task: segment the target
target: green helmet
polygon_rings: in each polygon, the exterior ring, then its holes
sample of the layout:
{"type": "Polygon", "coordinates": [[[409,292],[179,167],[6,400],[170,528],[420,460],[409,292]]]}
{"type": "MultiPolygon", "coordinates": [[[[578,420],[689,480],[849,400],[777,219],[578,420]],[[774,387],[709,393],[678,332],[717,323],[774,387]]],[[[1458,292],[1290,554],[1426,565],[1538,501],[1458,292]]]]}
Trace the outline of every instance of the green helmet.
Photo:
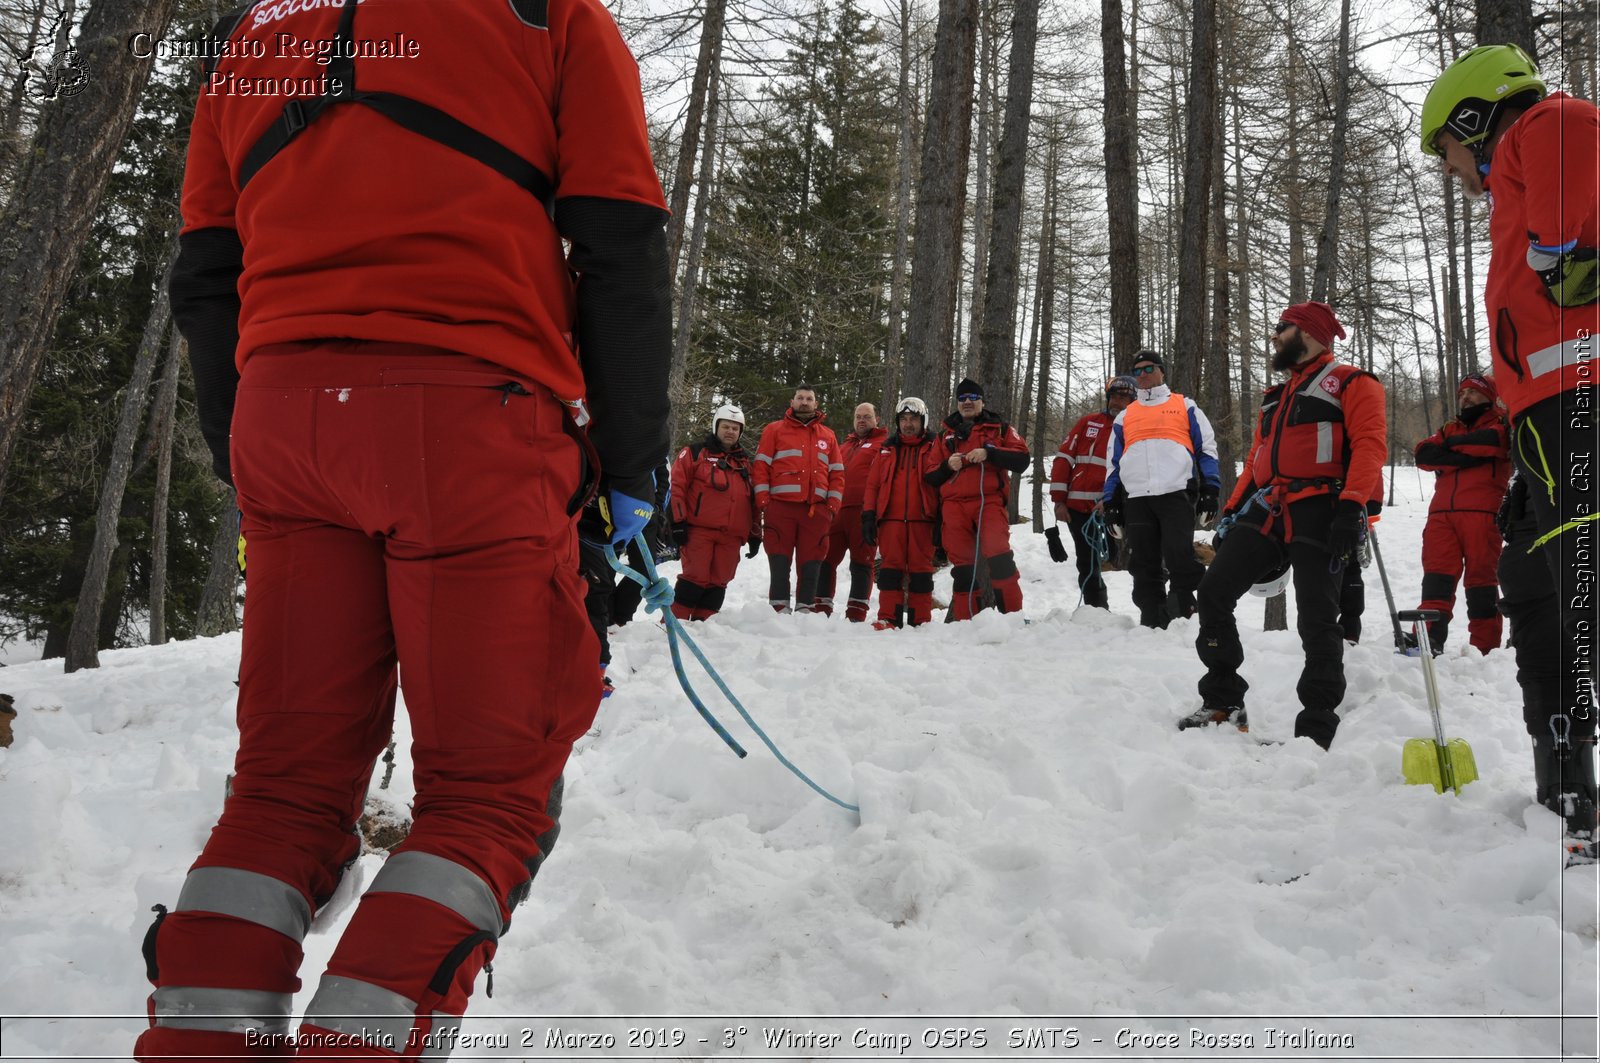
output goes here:
{"type": "Polygon", "coordinates": [[[1441,74],[1429,91],[1423,105],[1421,147],[1425,155],[1441,155],[1435,143],[1440,132],[1447,130],[1464,145],[1479,153],[1479,147],[1494,127],[1500,109],[1507,101],[1535,91],[1541,99],[1547,90],[1532,59],[1518,45],[1505,44],[1480,46],[1462,55],[1441,74]]]}

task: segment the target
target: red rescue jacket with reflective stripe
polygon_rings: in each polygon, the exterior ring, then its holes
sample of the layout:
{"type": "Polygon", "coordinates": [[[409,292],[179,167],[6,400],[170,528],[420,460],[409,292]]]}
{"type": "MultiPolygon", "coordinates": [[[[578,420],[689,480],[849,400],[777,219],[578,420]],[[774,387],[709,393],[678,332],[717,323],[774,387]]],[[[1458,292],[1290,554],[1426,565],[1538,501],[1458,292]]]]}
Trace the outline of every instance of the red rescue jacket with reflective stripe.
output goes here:
{"type": "Polygon", "coordinates": [[[673,523],[683,523],[715,531],[737,540],[748,540],[753,526],[755,508],[750,456],[739,444],[727,451],[714,436],[699,444],[683,449],[673,464],[671,479],[672,488],[671,517],[673,523]]]}
{"type": "Polygon", "coordinates": [[[1227,507],[1236,508],[1254,490],[1271,485],[1285,488],[1279,501],[1285,503],[1332,490],[1337,480],[1339,498],[1365,502],[1382,496],[1382,469],[1387,453],[1384,390],[1376,377],[1362,369],[1334,361],[1331,351],[1296,368],[1288,380],[1265,391],[1250,452],[1227,507]]]}
{"type": "MultiPolygon", "coordinates": [[[[182,201],[184,233],[208,229],[236,230],[246,250],[239,282],[237,365],[265,345],[333,337],[424,345],[469,353],[532,378],[569,401],[586,393],[574,347],[576,293],[560,235],[539,199],[474,159],[405,128],[362,105],[334,106],[239,191],[238,176],[244,157],[285,108],[281,86],[315,83],[326,70],[313,46],[334,38],[342,3],[258,4],[244,15],[224,57],[202,85],[188,145],[182,201]],[[246,82],[280,86],[279,94],[245,93],[246,82]]],[[[666,210],[641,101],[638,67],[600,0],[549,0],[541,27],[528,24],[506,0],[463,0],[438,4],[362,0],[355,29],[358,42],[396,42],[400,58],[355,58],[357,90],[413,96],[503,144],[542,170],[557,185],[557,205],[582,199],[620,200],[666,210]]]]}
{"type": "Polygon", "coordinates": [[[871,466],[864,497],[864,510],[876,513],[880,524],[887,521],[936,522],[938,518],[939,490],[925,481],[925,475],[942,457],[942,447],[936,445],[936,438],[925,432],[912,442],[897,434],[880,448],[871,466]]]}
{"type": "Polygon", "coordinates": [[[1085,416],[1078,421],[1062,444],[1052,464],[1049,489],[1052,502],[1065,505],[1071,510],[1085,512],[1092,510],[1103,495],[1113,434],[1113,418],[1108,412],[1100,411],[1085,416]]]}
{"type": "Polygon", "coordinates": [[[1418,469],[1437,473],[1429,512],[1462,511],[1497,513],[1511,474],[1507,425],[1492,409],[1471,426],[1458,419],[1449,420],[1438,432],[1417,444],[1415,451],[1418,469]]]}
{"type": "Polygon", "coordinates": [[[836,513],[842,504],[845,467],[835,433],[826,426],[821,410],[810,422],[801,422],[790,408],[781,419],[768,424],[763,431],[752,470],[758,508],[777,501],[825,505],[836,513]]]}
{"type": "Polygon", "coordinates": [[[1576,387],[1581,379],[1592,386],[1600,372],[1595,337],[1600,331],[1600,303],[1570,309],[1557,306],[1525,259],[1531,242],[1553,247],[1575,241],[1580,248],[1600,247],[1600,112],[1593,103],[1555,92],[1520,116],[1496,143],[1486,184],[1491,198],[1490,233],[1492,247],[1485,292],[1498,389],[1513,417],[1540,401],[1576,387]]]}
{"type": "Polygon", "coordinates": [[[846,436],[840,445],[845,466],[842,504],[844,508],[862,506],[871,468],[878,453],[889,437],[888,429],[880,427],[872,430],[864,437],[851,433],[846,436]]]}
{"type": "Polygon", "coordinates": [[[1011,473],[1025,470],[1029,459],[1028,447],[1023,437],[997,415],[985,409],[970,425],[955,412],[945,420],[945,429],[940,436],[939,458],[929,476],[939,488],[941,501],[956,500],[996,499],[1003,503],[1007,502],[1011,473]],[[987,461],[967,465],[953,474],[944,463],[954,453],[967,454],[988,447],[987,461]]]}

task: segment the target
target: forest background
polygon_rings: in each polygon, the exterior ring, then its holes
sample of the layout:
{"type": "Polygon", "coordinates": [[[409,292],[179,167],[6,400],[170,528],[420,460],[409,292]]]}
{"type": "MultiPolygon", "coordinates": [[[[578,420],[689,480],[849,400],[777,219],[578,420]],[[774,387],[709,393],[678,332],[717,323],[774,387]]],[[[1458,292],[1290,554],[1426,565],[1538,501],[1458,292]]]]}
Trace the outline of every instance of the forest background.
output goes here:
{"type": "MultiPolygon", "coordinates": [[[[1592,99],[1597,77],[1597,0],[1339,0],[818,0],[611,0],[611,10],[640,63],[658,170],[672,210],[674,446],[699,438],[715,405],[738,403],[754,428],[781,414],[796,383],[812,384],[842,435],[853,405],[918,394],[937,413],[949,409],[953,381],[972,374],[1035,450],[1031,496],[1013,500],[1041,531],[1050,518],[1040,493],[1048,460],[1075,419],[1099,405],[1105,381],[1146,345],[1165,353],[1174,389],[1195,397],[1215,424],[1226,478],[1247,449],[1256,403],[1270,375],[1268,334],[1283,306],[1309,298],[1330,301],[1351,333],[1340,354],[1381,376],[1388,388],[1391,462],[1409,463],[1411,446],[1449,417],[1459,377],[1488,363],[1480,294],[1487,247],[1487,206],[1458,197],[1418,147],[1419,102],[1437,71],[1473,43],[1517,42],[1536,56],[1550,86],[1592,99]]],[[[26,638],[73,670],[96,665],[98,650],[223,632],[237,626],[236,511],[199,437],[183,343],[172,326],[164,285],[175,247],[184,151],[199,80],[193,60],[150,58],[133,37],[197,38],[223,14],[217,0],[0,0],[0,643],[26,638]]]]}

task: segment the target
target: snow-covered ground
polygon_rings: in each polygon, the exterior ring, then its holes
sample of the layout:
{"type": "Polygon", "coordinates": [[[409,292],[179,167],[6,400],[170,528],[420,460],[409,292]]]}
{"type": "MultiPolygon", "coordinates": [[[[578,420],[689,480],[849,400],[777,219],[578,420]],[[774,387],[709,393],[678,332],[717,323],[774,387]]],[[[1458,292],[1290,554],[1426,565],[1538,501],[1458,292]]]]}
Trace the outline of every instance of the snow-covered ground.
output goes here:
{"type": "MultiPolygon", "coordinates": [[[[781,766],[694,671],[709,705],[752,752],[735,759],[679,693],[660,628],[640,621],[614,635],[618,689],[570,762],[562,841],[495,961],[495,997],[478,996],[465,1030],[484,1039],[457,1057],[905,1057],[1519,1059],[1595,1058],[1597,898],[1594,867],[1562,871],[1557,817],[1533,805],[1531,764],[1510,651],[1479,658],[1457,633],[1438,667],[1448,733],[1469,738],[1482,776],[1458,797],[1402,785],[1399,752],[1407,737],[1431,735],[1418,661],[1393,655],[1377,569],[1369,569],[1365,640],[1348,653],[1344,723],[1330,753],[1299,739],[1265,747],[1235,733],[1176,731],[1174,719],[1196,705],[1192,620],[1158,633],[1135,626],[1126,574],[1110,574],[1112,612],[1077,609],[1072,565],[1051,565],[1041,538],[1016,529],[1028,618],[985,614],[971,623],[883,633],[836,618],[773,615],[765,605],[765,564],[743,562],[725,613],[694,633],[736,693],[787,754],[823,786],[862,806],[859,818],[813,794],[781,766]],[[616,1035],[615,1049],[550,1048],[550,1030],[616,1035]],[[1227,1050],[1194,1045],[1209,1036],[1250,1035],[1227,1050]]],[[[63,676],[58,662],[19,662],[0,670],[0,688],[16,696],[18,741],[0,759],[0,1011],[0,1049],[5,1059],[127,1057],[148,993],[138,949],[155,902],[170,904],[216,813],[233,749],[237,636],[102,654],[102,668],[63,676]]],[[[1261,602],[1247,598],[1242,611],[1255,738],[1289,738],[1300,655],[1294,633],[1261,633],[1261,602]]],[[[1401,608],[1414,605],[1427,486],[1408,468],[1379,529],[1401,608]]],[[[348,910],[313,931],[298,1006],[306,1002],[348,910]]],[[[404,759],[389,795],[410,798],[404,759]]]]}

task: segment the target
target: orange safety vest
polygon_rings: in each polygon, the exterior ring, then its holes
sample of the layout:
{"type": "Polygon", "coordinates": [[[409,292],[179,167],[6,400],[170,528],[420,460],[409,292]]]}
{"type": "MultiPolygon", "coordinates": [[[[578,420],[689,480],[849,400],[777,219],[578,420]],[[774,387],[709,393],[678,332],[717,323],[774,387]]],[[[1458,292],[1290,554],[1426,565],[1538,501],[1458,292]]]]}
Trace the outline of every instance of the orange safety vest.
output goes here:
{"type": "Polygon", "coordinates": [[[1136,443],[1148,439],[1167,439],[1179,444],[1192,453],[1194,449],[1185,396],[1174,393],[1163,403],[1149,406],[1134,402],[1123,413],[1123,447],[1125,452],[1136,443]]]}

